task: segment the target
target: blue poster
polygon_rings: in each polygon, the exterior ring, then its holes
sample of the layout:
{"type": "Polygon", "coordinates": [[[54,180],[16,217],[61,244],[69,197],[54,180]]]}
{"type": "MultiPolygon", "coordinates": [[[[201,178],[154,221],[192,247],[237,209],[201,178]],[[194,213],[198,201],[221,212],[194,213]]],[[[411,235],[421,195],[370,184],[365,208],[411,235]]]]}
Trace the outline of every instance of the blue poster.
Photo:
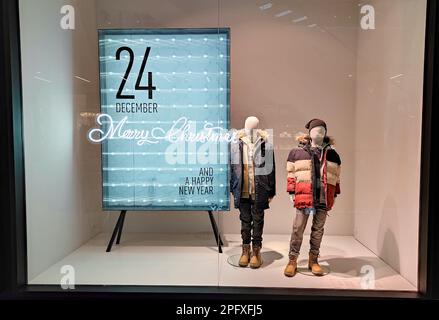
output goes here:
{"type": "Polygon", "coordinates": [[[97,126],[88,133],[89,140],[102,146],[102,170],[103,210],[205,210],[229,211],[229,144],[233,138],[229,131],[230,91],[230,76],[229,29],[210,29],[165,29],[99,30],[100,83],[101,111],[97,118],[97,126]]]}

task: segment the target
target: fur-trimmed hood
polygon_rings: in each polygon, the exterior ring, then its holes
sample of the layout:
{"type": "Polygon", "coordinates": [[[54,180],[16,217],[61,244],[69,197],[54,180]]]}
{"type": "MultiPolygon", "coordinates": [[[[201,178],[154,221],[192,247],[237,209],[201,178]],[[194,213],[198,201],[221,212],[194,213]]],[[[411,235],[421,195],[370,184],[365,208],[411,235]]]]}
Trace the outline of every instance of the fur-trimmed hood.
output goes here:
{"type": "MultiPolygon", "coordinates": [[[[307,145],[311,143],[311,138],[309,134],[300,133],[298,134],[297,134],[295,138],[299,143],[301,145],[307,145]]],[[[333,137],[329,136],[325,136],[324,140],[323,141],[325,145],[335,146],[335,140],[333,137]]]]}
{"type": "MultiPolygon", "coordinates": [[[[263,140],[267,141],[269,137],[269,133],[267,131],[259,129],[257,129],[257,136],[259,137],[263,140]]],[[[246,136],[246,132],[245,129],[242,129],[238,131],[237,130],[236,135],[237,139],[240,139],[245,137],[246,136]]]]}

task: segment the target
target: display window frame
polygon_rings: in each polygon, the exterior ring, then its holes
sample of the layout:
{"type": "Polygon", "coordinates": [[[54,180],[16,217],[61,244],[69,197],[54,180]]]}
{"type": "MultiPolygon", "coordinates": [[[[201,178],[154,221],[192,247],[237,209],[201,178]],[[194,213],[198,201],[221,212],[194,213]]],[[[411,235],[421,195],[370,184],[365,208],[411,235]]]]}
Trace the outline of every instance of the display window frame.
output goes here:
{"type": "Polygon", "coordinates": [[[0,3],[0,110],[0,192],[1,196],[0,233],[0,299],[59,298],[65,299],[95,297],[99,298],[132,296],[146,298],[158,298],[162,296],[178,298],[242,298],[249,297],[263,299],[319,298],[323,299],[380,298],[430,299],[439,297],[439,232],[439,222],[435,184],[439,177],[439,160],[435,146],[438,131],[434,127],[439,118],[436,106],[439,102],[439,4],[434,0],[427,0],[426,45],[424,64],[424,89],[422,119],[422,144],[421,157],[419,219],[420,223],[419,235],[418,292],[355,290],[327,289],[224,287],[124,286],[77,285],[74,290],[67,291],[56,285],[29,285],[27,280],[26,213],[23,132],[23,118],[20,41],[19,0],[7,0],[0,3]]]}

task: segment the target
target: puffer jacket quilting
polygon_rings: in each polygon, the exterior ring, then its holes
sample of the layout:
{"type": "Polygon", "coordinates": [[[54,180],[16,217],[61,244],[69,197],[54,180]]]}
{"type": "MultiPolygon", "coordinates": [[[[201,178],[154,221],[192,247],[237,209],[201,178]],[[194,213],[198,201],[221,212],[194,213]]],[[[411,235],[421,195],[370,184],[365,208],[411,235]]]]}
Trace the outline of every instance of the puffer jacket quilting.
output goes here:
{"type": "MultiPolygon", "coordinates": [[[[299,146],[293,149],[289,154],[287,161],[287,192],[295,195],[294,203],[296,208],[301,209],[310,208],[314,208],[313,179],[315,173],[312,164],[312,157],[309,150],[311,142],[309,135],[303,135],[296,138],[299,142],[299,146]]],[[[326,196],[326,210],[331,210],[334,204],[334,199],[340,192],[340,183],[341,161],[340,157],[333,147],[334,142],[331,138],[326,137],[324,142],[322,159],[320,169],[320,178],[324,185],[326,196]]]]}

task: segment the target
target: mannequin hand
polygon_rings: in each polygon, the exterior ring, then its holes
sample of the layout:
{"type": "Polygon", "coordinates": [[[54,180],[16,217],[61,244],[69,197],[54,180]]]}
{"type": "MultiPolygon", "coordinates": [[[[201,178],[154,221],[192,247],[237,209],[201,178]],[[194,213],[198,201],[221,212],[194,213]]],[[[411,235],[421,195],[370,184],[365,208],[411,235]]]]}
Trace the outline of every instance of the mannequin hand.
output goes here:
{"type": "Polygon", "coordinates": [[[268,201],[270,204],[273,198],[268,198],[268,201]]]}
{"type": "Polygon", "coordinates": [[[289,198],[290,198],[291,203],[295,204],[294,203],[294,196],[292,193],[289,198]]]}

